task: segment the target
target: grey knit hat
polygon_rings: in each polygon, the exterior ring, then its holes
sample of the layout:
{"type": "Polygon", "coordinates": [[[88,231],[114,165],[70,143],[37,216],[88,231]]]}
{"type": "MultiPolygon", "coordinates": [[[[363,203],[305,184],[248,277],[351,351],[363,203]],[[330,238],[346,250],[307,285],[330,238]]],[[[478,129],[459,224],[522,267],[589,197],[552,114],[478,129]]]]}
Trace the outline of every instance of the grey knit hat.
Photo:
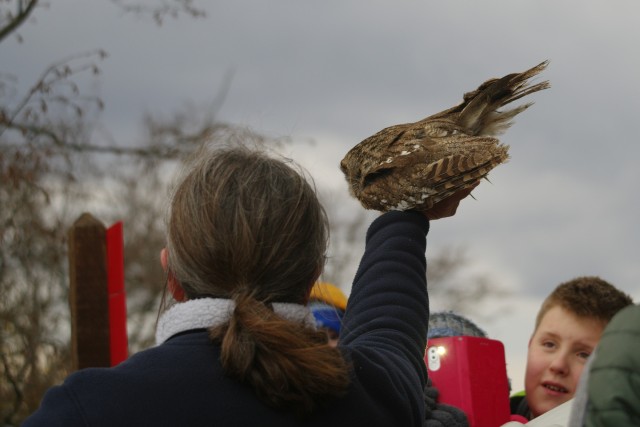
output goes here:
{"type": "Polygon", "coordinates": [[[429,319],[428,335],[427,336],[428,339],[441,337],[460,336],[488,337],[486,333],[474,323],[468,319],[451,311],[444,311],[440,312],[431,313],[429,319]]]}

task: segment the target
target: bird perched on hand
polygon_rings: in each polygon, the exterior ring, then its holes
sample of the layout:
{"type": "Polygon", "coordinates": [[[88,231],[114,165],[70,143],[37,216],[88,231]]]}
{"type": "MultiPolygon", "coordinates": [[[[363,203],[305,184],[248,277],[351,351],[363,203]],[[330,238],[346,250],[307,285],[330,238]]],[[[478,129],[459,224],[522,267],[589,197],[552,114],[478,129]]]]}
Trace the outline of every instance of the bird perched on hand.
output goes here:
{"type": "Polygon", "coordinates": [[[526,71],[488,80],[473,91],[463,95],[463,103],[416,122],[390,126],[367,138],[351,149],[342,160],[340,166],[347,180],[351,194],[360,201],[364,208],[382,211],[415,209],[426,210],[460,190],[472,188],[495,167],[508,160],[508,146],[503,144],[495,137],[511,126],[514,117],[533,104],[528,103],[503,111],[498,111],[502,107],[525,96],[550,87],[548,80],[532,85],[529,80],[545,69],[549,61],[545,61],[526,71]]]}

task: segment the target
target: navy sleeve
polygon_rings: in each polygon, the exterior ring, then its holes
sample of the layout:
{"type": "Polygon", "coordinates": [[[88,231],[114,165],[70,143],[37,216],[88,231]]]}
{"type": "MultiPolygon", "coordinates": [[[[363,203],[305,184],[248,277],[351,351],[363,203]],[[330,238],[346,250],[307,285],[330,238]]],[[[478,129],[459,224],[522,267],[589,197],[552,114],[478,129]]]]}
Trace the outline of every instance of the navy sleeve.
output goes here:
{"type": "Polygon", "coordinates": [[[79,405],[73,394],[70,387],[65,384],[52,387],[44,395],[40,408],[24,421],[21,427],[32,427],[41,426],[54,427],[58,426],[62,427],[85,426],[89,425],[86,419],[83,415],[79,405]]]}
{"type": "Polygon", "coordinates": [[[423,394],[426,378],[426,367],[424,362],[429,312],[426,279],[426,238],[429,228],[429,221],[419,213],[394,211],[383,214],[372,223],[367,233],[365,251],[355,277],[343,323],[340,344],[352,357],[356,374],[367,367],[377,367],[380,372],[372,378],[364,375],[358,378],[365,388],[374,391],[387,405],[394,405],[392,396],[400,396],[404,401],[398,402],[394,412],[411,411],[409,423],[403,425],[422,425],[424,418],[424,401],[423,394]]]}

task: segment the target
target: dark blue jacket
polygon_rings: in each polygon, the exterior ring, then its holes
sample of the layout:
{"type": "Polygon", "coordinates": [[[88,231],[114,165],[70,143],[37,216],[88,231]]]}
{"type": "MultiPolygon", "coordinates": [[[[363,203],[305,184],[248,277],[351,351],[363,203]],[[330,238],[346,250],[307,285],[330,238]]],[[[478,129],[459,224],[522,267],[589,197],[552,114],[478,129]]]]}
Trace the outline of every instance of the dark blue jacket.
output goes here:
{"type": "Polygon", "coordinates": [[[426,237],[429,227],[428,221],[418,213],[391,212],[379,216],[368,229],[366,248],[355,278],[344,319],[340,348],[352,367],[351,384],[347,394],[304,420],[296,419],[293,414],[273,409],[262,403],[249,387],[226,377],[219,361],[220,349],[209,340],[205,330],[195,330],[176,335],[163,344],[136,354],[116,367],[84,369],[69,376],[61,386],[54,387],[45,394],[40,408],[22,426],[270,426],[400,426],[421,426],[424,421],[424,389],[426,373],[423,357],[426,344],[428,317],[428,301],[426,288],[425,261],[426,237]]]}

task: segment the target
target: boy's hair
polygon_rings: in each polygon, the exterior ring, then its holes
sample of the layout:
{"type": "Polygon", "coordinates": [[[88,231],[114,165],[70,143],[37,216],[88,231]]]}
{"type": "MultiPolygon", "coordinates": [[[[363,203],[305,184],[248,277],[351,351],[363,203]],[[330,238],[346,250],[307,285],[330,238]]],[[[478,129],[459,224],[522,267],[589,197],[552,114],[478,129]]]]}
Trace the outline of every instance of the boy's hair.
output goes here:
{"type": "Polygon", "coordinates": [[[559,306],[581,318],[587,318],[599,321],[605,326],[619,310],[633,303],[632,298],[606,281],[596,276],[584,276],[572,279],[557,286],[553,292],[545,299],[536,317],[535,329],[537,329],[543,317],[552,307],[559,306]]]}

